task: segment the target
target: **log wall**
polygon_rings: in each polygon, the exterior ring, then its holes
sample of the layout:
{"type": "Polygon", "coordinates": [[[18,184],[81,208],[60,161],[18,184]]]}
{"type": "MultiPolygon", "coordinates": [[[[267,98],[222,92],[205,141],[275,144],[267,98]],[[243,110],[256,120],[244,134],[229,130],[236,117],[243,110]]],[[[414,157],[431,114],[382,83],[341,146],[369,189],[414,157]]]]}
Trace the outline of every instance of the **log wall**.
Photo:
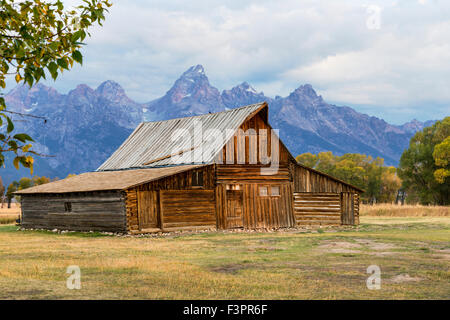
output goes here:
{"type": "Polygon", "coordinates": [[[294,193],[294,213],[297,226],[298,225],[341,225],[341,203],[340,194],[336,193],[294,193]]]}
{"type": "Polygon", "coordinates": [[[125,196],[121,191],[111,191],[109,192],[92,192],[57,194],[25,194],[21,196],[22,224],[23,228],[34,228],[85,231],[93,231],[126,232],[126,219],[125,196]],[[71,211],[67,211],[65,203],[70,203],[71,211]]]}

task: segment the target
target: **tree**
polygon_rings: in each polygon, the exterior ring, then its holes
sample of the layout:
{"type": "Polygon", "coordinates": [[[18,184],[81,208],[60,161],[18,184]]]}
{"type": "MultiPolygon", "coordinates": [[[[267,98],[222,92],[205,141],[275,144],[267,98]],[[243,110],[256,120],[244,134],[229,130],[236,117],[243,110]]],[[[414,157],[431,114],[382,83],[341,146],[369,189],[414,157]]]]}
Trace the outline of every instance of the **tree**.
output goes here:
{"type": "Polygon", "coordinates": [[[11,208],[11,201],[14,196],[14,194],[13,193],[17,191],[19,186],[19,183],[16,181],[14,181],[8,186],[6,194],[8,204],[8,208],[11,208]]]}
{"type": "Polygon", "coordinates": [[[450,135],[450,117],[447,117],[441,121],[437,121],[433,126],[424,128],[423,130],[416,133],[410,140],[409,148],[402,154],[398,171],[400,177],[403,181],[404,188],[412,194],[416,195],[421,203],[426,204],[436,204],[445,205],[449,204],[449,185],[448,181],[449,159],[449,153],[448,138],[450,135]]]}
{"type": "Polygon", "coordinates": [[[441,143],[436,145],[433,152],[433,156],[436,167],[441,167],[434,172],[434,176],[437,182],[441,184],[445,183],[445,182],[450,175],[450,137],[448,137],[441,143]]]}
{"type": "Polygon", "coordinates": [[[4,203],[4,199],[5,187],[4,187],[2,178],[0,176],[0,195],[1,207],[3,208],[4,203]]]}
{"type": "Polygon", "coordinates": [[[385,171],[384,169],[381,176],[381,189],[379,197],[379,202],[389,203],[393,203],[395,201],[398,191],[401,186],[401,181],[396,173],[397,169],[394,167],[387,167],[385,171]]]}
{"type": "Polygon", "coordinates": [[[32,182],[33,186],[39,185],[51,182],[50,178],[43,176],[41,177],[35,176],[32,178],[32,182]]]}
{"type": "MultiPolygon", "coordinates": [[[[13,76],[16,82],[27,84],[31,87],[49,74],[55,81],[60,73],[71,68],[74,62],[82,64],[83,58],[80,49],[86,36],[90,36],[88,29],[95,23],[102,25],[104,14],[111,5],[107,0],[83,0],[82,4],[71,10],[65,10],[63,3],[59,0],[52,2],[44,0],[30,0],[13,2],[15,0],[0,0],[0,88],[5,89],[7,76],[13,76]]],[[[33,139],[25,133],[14,133],[14,123],[10,116],[18,113],[7,110],[3,93],[0,93],[0,125],[3,131],[0,135],[0,165],[5,165],[5,152],[14,154],[13,164],[18,170],[20,165],[30,169],[32,175],[33,161],[33,155],[38,155],[32,148],[33,139]]]]}
{"type": "Polygon", "coordinates": [[[334,155],[330,152],[322,152],[317,155],[313,155],[309,153],[302,154],[296,157],[297,160],[304,164],[308,163],[310,167],[333,176],[365,190],[362,196],[362,200],[370,203],[381,202],[393,202],[396,194],[401,184],[399,177],[397,176],[395,167],[388,167],[384,165],[384,160],[378,157],[374,159],[370,156],[362,154],[350,153],[340,156],[334,155]]]}
{"type": "Polygon", "coordinates": [[[33,180],[27,177],[22,177],[19,181],[17,190],[21,190],[29,188],[33,186],[33,180]]]}
{"type": "Polygon", "coordinates": [[[316,155],[309,153],[304,153],[302,154],[297,156],[296,159],[297,162],[302,164],[308,167],[313,168],[316,166],[318,159],[317,155],[316,155]]]}

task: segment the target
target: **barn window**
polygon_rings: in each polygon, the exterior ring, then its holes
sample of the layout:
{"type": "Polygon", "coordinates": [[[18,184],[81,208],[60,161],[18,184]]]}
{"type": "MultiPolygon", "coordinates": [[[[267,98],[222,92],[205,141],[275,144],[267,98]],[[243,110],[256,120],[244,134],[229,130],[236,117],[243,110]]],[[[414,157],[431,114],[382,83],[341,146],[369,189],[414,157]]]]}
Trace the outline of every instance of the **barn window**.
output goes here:
{"type": "Polygon", "coordinates": [[[64,206],[65,212],[72,212],[72,203],[70,202],[64,202],[64,206]]]}
{"type": "Polygon", "coordinates": [[[280,196],[280,187],[278,186],[272,186],[271,189],[271,196],[280,196]]]}
{"type": "Polygon", "coordinates": [[[197,186],[199,187],[203,186],[203,172],[201,171],[194,171],[192,175],[192,186],[197,186]]]}
{"type": "Polygon", "coordinates": [[[268,196],[268,188],[265,186],[260,186],[259,189],[259,196],[264,197],[268,196]]]}

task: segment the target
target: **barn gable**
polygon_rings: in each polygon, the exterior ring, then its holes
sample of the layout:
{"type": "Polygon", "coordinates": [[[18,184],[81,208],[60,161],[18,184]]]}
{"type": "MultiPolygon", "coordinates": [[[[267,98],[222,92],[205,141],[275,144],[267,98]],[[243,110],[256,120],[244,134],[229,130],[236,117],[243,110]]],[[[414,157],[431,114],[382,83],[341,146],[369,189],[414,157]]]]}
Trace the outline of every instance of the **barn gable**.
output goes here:
{"type": "Polygon", "coordinates": [[[267,108],[267,103],[256,104],[221,112],[197,116],[174,119],[156,122],[142,122],[125,141],[96,171],[128,169],[133,168],[152,167],[170,165],[174,165],[174,158],[179,155],[188,160],[182,163],[213,163],[215,158],[243,123],[248,119],[267,108]],[[193,139],[181,139],[172,141],[175,134],[188,136],[193,139]],[[221,139],[217,140],[217,132],[223,135],[221,139]],[[200,138],[197,138],[197,130],[201,130],[200,138]],[[201,155],[196,154],[200,149],[201,155]]]}

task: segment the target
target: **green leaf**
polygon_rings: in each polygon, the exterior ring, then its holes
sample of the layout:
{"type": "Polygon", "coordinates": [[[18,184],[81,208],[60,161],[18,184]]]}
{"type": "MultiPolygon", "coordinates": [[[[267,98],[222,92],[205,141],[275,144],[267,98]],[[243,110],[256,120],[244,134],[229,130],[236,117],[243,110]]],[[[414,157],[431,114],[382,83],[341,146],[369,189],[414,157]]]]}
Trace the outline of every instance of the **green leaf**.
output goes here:
{"type": "Polygon", "coordinates": [[[83,33],[83,31],[81,30],[79,30],[74,33],[73,34],[71,39],[73,43],[77,43],[75,42],[82,37],[83,33]]]}
{"type": "Polygon", "coordinates": [[[13,138],[20,141],[25,143],[27,141],[34,141],[30,136],[24,133],[20,133],[22,134],[17,134],[13,136],[13,138]]]}
{"type": "Polygon", "coordinates": [[[62,58],[58,59],[57,58],[57,62],[58,66],[59,66],[64,69],[68,70],[68,65],[66,60],[62,58]]]}
{"type": "Polygon", "coordinates": [[[7,128],[7,132],[8,134],[14,130],[14,125],[10,118],[7,116],[6,115],[7,123],[8,123],[7,128]]]}
{"type": "Polygon", "coordinates": [[[83,63],[83,57],[80,51],[76,50],[72,53],[72,55],[73,59],[77,62],[81,64],[83,63]]]}
{"type": "Polygon", "coordinates": [[[49,44],[49,48],[53,51],[57,51],[59,43],[58,41],[55,41],[49,44]]]}
{"type": "Polygon", "coordinates": [[[48,69],[53,79],[56,80],[56,79],[58,75],[58,71],[57,73],[58,67],[58,65],[54,62],[53,61],[51,62],[47,65],[47,69],[48,69]]]}
{"type": "Polygon", "coordinates": [[[9,142],[8,140],[8,145],[10,146],[13,151],[17,151],[18,149],[18,145],[16,141],[14,140],[10,140],[9,142]]]}
{"type": "Polygon", "coordinates": [[[25,75],[25,80],[28,84],[31,88],[32,87],[34,80],[34,78],[30,72],[26,72],[25,75]]]}

